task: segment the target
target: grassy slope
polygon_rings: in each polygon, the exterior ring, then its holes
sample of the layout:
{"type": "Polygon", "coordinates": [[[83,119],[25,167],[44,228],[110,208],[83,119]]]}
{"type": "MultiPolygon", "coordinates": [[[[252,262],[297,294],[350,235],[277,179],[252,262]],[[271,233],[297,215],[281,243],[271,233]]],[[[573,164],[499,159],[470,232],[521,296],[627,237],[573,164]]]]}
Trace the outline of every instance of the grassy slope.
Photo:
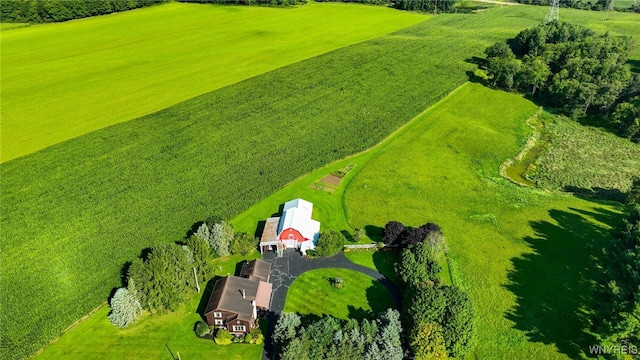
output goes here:
{"type": "Polygon", "coordinates": [[[391,219],[414,225],[430,220],[440,224],[447,237],[449,253],[462,274],[463,285],[469,290],[479,316],[477,358],[507,359],[520,358],[569,358],[580,357],[594,340],[588,333],[594,282],[598,275],[598,260],[602,244],[608,240],[609,224],[615,224],[618,216],[616,207],[589,202],[568,196],[547,194],[517,187],[498,176],[498,166],[505,159],[518,152],[528,134],[524,120],[536,110],[535,105],[517,96],[487,89],[475,84],[469,84],[425,114],[407,134],[372,157],[346,188],[345,202],[351,226],[382,226],[391,219]]]}
{"type": "Polygon", "coordinates": [[[312,4],[290,9],[281,9],[262,7],[240,7],[174,3],[122,13],[13,30],[0,35],[2,70],[1,74],[2,92],[1,102],[2,128],[1,137],[3,162],[92,131],[151,113],[201,94],[286,65],[396,30],[423,20],[425,16],[411,14],[380,7],[367,7],[348,4],[312,4]]]}
{"type": "MultiPolygon", "coordinates": [[[[119,284],[119,267],[146,246],[180,238],[192,223],[214,212],[233,216],[297,176],[332,160],[370,146],[465,79],[464,70],[474,68],[463,60],[475,55],[480,56],[486,45],[513,35],[523,28],[535,24],[545,13],[538,8],[519,6],[470,16],[444,15],[410,29],[273,72],[194,100],[153,116],[103,130],[2,165],[2,260],[3,286],[13,288],[13,292],[0,294],[3,308],[13,308],[12,314],[3,313],[3,350],[18,354],[32,351],[71,322],[102,301],[110,288],[119,284]],[[272,143],[283,131],[298,143],[272,143]],[[298,123],[304,115],[304,126],[290,126],[298,123]],[[451,46],[451,38],[458,39],[456,47],[451,46]],[[28,346],[20,339],[31,339],[28,346]],[[264,162],[269,158],[275,166],[264,162]]],[[[265,206],[257,219],[242,221],[250,232],[256,221],[276,211],[280,200],[274,200],[265,206]]],[[[628,17],[607,22],[614,30],[629,24],[628,17]]],[[[333,213],[328,208],[324,212],[337,223],[346,224],[343,214],[333,213]]],[[[342,204],[342,200],[327,194],[335,204],[342,204]]],[[[364,203],[349,206],[353,208],[368,206],[364,203]]],[[[358,167],[349,176],[357,174],[358,167]]]]}
{"type": "MultiPolygon", "coordinates": [[[[261,359],[263,346],[241,344],[230,346],[216,346],[213,342],[196,338],[194,331],[194,324],[202,319],[196,311],[206,305],[214,283],[212,280],[202,294],[194,294],[191,300],[172,313],[150,316],[147,312],[140,318],[138,323],[126,329],[118,329],[111,325],[107,317],[109,310],[108,306],[103,306],[85,320],[74,326],[61,338],[44,349],[36,358],[41,359],[168,359],[174,359],[168,349],[177,357],[177,352],[183,359],[203,359],[208,358],[237,360],[252,359],[261,359]]],[[[216,260],[216,266],[223,267],[216,274],[223,276],[235,272],[236,264],[246,258],[236,256],[216,260]]],[[[260,255],[256,252],[246,259],[251,259],[260,255]]]]}
{"type": "Polygon", "coordinates": [[[321,316],[325,314],[344,319],[353,318],[362,319],[370,312],[376,314],[390,308],[396,307],[393,299],[386,288],[380,283],[368,276],[355,271],[342,269],[320,269],[310,271],[303,274],[295,280],[288,291],[284,311],[295,312],[305,315],[311,314],[321,316]],[[336,289],[330,283],[330,278],[341,277],[345,285],[343,289],[336,289]]]}

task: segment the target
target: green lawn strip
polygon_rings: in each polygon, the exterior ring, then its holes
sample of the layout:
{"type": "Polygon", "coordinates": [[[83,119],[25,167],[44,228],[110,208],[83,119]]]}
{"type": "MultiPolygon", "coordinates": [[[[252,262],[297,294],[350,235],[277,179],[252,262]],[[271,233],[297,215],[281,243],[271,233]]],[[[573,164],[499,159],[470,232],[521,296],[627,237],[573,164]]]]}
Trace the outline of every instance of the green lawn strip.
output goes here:
{"type": "Polygon", "coordinates": [[[590,202],[565,195],[554,195],[519,187],[500,177],[497,171],[500,163],[518,152],[531,131],[523,121],[537,110],[535,105],[516,95],[488,89],[470,83],[417,119],[413,129],[375,154],[348,184],[345,194],[348,221],[354,226],[364,224],[381,227],[392,218],[412,226],[431,221],[440,225],[447,239],[454,277],[462,280],[462,286],[469,291],[478,315],[478,343],[474,356],[479,359],[548,358],[582,358],[594,339],[588,331],[594,291],[600,271],[598,261],[602,245],[609,240],[608,230],[619,221],[619,208],[614,205],[590,202]]]}
{"type": "Polygon", "coordinates": [[[286,312],[294,312],[304,315],[329,315],[343,319],[355,318],[360,320],[365,317],[371,318],[370,313],[374,315],[387,309],[396,307],[393,299],[388,291],[383,285],[367,275],[351,270],[331,268],[307,271],[295,280],[288,290],[284,310],[286,312]],[[341,277],[345,286],[341,289],[334,288],[330,282],[330,278],[341,277]]]}
{"type": "Polygon", "coordinates": [[[356,264],[364,266],[375,270],[379,272],[395,283],[396,285],[401,286],[402,284],[401,280],[396,276],[395,269],[395,265],[399,258],[399,251],[348,251],[344,254],[349,260],[356,264]]]}
{"type": "Polygon", "coordinates": [[[173,3],[121,13],[13,30],[0,35],[2,70],[1,74],[2,90],[1,104],[2,126],[1,138],[2,148],[1,161],[5,162],[77,136],[150,113],[199,95],[286,65],[394,31],[424,20],[427,16],[399,11],[383,7],[360,6],[353,4],[317,3],[286,9],[279,8],[173,3]]]}
{"type": "MultiPolygon", "coordinates": [[[[194,326],[197,321],[202,321],[201,317],[196,311],[200,306],[205,305],[214,283],[210,281],[207,287],[202,293],[194,294],[191,300],[174,312],[151,315],[146,311],[136,324],[125,329],[119,329],[111,325],[107,317],[109,306],[102,306],[94,313],[71,328],[60,338],[48,346],[35,357],[39,359],[135,359],[173,359],[168,347],[177,360],[177,352],[184,359],[203,359],[207,358],[226,359],[261,359],[264,345],[234,344],[227,346],[217,346],[213,341],[198,339],[194,332],[194,326]]],[[[235,273],[236,265],[243,260],[256,258],[259,254],[256,252],[249,257],[231,256],[216,261],[218,268],[215,275],[222,276],[235,273]]]]}

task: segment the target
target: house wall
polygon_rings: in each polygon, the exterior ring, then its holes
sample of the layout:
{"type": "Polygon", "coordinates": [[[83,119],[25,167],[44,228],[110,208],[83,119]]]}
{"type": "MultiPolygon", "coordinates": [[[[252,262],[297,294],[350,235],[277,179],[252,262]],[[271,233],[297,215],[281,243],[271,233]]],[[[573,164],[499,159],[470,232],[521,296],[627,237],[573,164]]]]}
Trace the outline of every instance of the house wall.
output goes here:
{"type": "Polygon", "coordinates": [[[232,317],[237,316],[237,313],[226,311],[224,311],[216,309],[216,310],[210,312],[206,314],[205,315],[206,321],[208,325],[215,325],[215,320],[218,319],[222,319],[224,324],[225,323],[226,323],[228,319],[232,317]],[[222,318],[215,318],[214,315],[215,312],[221,312],[222,314],[222,318]]]}
{"type": "Polygon", "coordinates": [[[293,239],[299,242],[301,242],[305,241],[305,239],[299,231],[292,228],[287,228],[289,229],[285,229],[280,233],[279,238],[281,240],[289,240],[289,236],[293,234],[293,239]]]}
{"type": "Polygon", "coordinates": [[[252,328],[251,326],[251,322],[240,320],[233,320],[227,324],[227,330],[231,333],[235,335],[244,335],[250,332],[252,328]],[[245,326],[246,331],[244,332],[239,332],[233,331],[233,326],[245,326]]]}

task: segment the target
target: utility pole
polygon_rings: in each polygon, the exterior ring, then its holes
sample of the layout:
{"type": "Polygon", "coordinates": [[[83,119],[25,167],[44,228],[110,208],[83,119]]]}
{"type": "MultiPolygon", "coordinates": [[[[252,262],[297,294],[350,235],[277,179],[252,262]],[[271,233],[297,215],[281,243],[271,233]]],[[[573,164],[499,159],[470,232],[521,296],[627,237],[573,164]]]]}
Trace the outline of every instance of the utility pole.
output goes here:
{"type": "Polygon", "coordinates": [[[196,271],[195,267],[193,267],[194,275],[196,283],[196,285],[198,293],[200,293],[200,288],[198,280],[196,271]]]}
{"type": "Polygon", "coordinates": [[[553,0],[548,14],[547,15],[544,21],[545,23],[549,23],[553,21],[559,21],[559,0],[553,0]]]}
{"type": "Polygon", "coordinates": [[[609,3],[607,9],[605,20],[606,22],[608,19],[609,13],[612,9],[613,8],[614,0],[609,0],[609,3]]]}

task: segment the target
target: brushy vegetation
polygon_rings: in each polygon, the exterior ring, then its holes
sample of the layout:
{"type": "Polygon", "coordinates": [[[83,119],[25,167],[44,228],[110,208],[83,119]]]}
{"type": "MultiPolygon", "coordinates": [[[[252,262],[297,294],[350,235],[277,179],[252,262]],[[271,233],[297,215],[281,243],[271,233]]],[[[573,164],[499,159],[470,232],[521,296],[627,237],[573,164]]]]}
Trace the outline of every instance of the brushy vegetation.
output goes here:
{"type": "MultiPolygon", "coordinates": [[[[2,357],[26,356],[60,333],[65,327],[103,302],[110,289],[120,284],[122,264],[134,258],[143,248],[182,239],[195,221],[213,213],[234,215],[302,174],[338,158],[372,145],[466,79],[466,73],[475,67],[464,60],[481,54],[485,47],[541,20],[545,9],[522,7],[498,8],[478,15],[444,15],[409,29],[269,73],[145,118],[108,128],[2,165],[0,201],[3,205],[1,224],[3,247],[0,264],[3,286],[13,291],[0,293],[0,305],[13,311],[2,312],[3,336],[2,357]],[[272,139],[281,136],[284,128],[292,142],[273,145],[272,139]]],[[[609,21],[592,25],[624,33],[635,32],[640,23],[628,19],[629,14],[612,14],[609,21]]],[[[496,222],[503,221],[499,209],[470,206],[479,200],[464,201],[469,217],[495,212],[496,222]]],[[[320,204],[317,208],[329,221],[344,222],[343,216],[320,204]]],[[[368,199],[350,207],[350,216],[370,207],[368,199]]],[[[576,22],[594,22],[592,15],[574,11],[576,22]]],[[[400,203],[390,202],[378,207],[385,210],[400,203]]],[[[356,175],[359,165],[344,178],[356,175]]],[[[357,221],[355,227],[364,227],[368,223],[357,221]]],[[[512,144],[503,158],[511,157],[512,144]]],[[[310,189],[322,197],[333,196],[310,189]]],[[[387,193],[392,197],[401,186],[387,193]]],[[[347,161],[331,171],[347,166],[347,161]]],[[[268,215],[276,210],[267,206],[268,215]]],[[[481,158],[472,164],[482,165],[481,158]]],[[[507,198],[519,203],[516,196],[507,198]]],[[[461,268],[469,263],[459,261],[461,268]]],[[[474,107],[466,113],[478,112],[474,107]]]]}
{"type": "Polygon", "coordinates": [[[572,120],[557,115],[553,121],[544,123],[544,131],[549,133],[550,142],[540,156],[536,159],[535,164],[525,176],[541,187],[554,190],[561,190],[608,198],[619,201],[624,199],[624,194],[630,190],[632,176],[640,174],[640,145],[616,136],[601,129],[583,126],[572,120]]]}
{"type": "Polygon", "coordinates": [[[171,3],[102,17],[97,17],[61,24],[49,24],[0,32],[2,93],[0,104],[2,118],[0,140],[2,144],[1,161],[5,162],[95,130],[143,116],[202,94],[293,63],[391,32],[424,20],[425,16],[379,7],[368,7],[346,4],[309,4],[301,8],[281,9],[258,7],[230,7],[171,3]]]}
{"type": "Polygon", "coordinates": [[[315,315],[319,316],[328,315],[342,319],[348,319],[352,318],[359,319],[372,316],[388,308],[395,308],[396,304],[385,286],[367,275],[352,270],[329,268],[309,271],[303,274],[295,280],[288,291],[284,311],[298,313],[302,315],[315,315]],[[340,289],[333,287],[330,280],[339,277],[346,286],[340,289]]]}
{"type": "Polygon", "coordinates": [[[474,306],[477,318],[477,344],[471,355],[477,359],[552,358],[583,358],[594,340],[590,332],[596,282],[601,277],[603,256],[600,249],[611,240],[608,231],[619,222],[619,207],[563,195],[554,195],[520,187],[501,177],[498,172],[500,163],[519,152],[532,130],[523,122],[537,111],[537,106],[519,96],[468,84],[411,123],[398,137],[380,147],[347,185],[344,202],[350,224],[354,227],[383,227],[390,217],[410,226],[418,226],[428,219],[440,225],[447,238],[448,253],[454,284],[466,290],[474,306]]]}

